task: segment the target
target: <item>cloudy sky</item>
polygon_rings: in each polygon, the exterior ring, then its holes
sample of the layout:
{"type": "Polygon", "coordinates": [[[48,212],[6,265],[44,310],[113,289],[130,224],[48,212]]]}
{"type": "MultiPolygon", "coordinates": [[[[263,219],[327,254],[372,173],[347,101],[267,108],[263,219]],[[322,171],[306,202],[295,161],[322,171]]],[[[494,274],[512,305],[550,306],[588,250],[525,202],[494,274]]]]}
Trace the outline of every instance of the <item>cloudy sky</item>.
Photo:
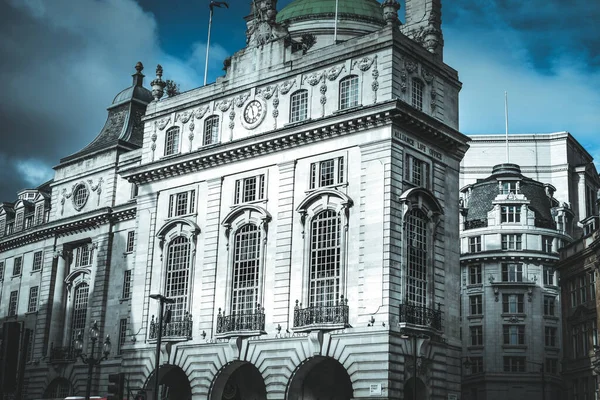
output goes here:
{"type": "MultiPolygon", "coordinates": [[[[157,63],[164,65],[165,77],[179,82],[183,91],[202,85],[208,21],[208,0],[0,0],[0,91],[0,201],[14,201],[17,191],[38,185],[54,177],[52,168],[62,158],[77,151],[94,139],[106,120],[106,108],[119,91],[130,85],[135,62],[144,62],[147,87],[157,63]]],[[[459,71],[463,87],[460,99],[460,130],[467,134],[504,132],[504,90],[509,93],[510,131],[516,133],[570,131],[596,159],[600,160],[600,79],[600,2],[593,0],[455,0],[446,0],[443,9],[443,26],[445,38],[445,61],[459,71]]],[[[229,0],[231,9],[215,9],[209,71],[209,83],[220,74],[223,59],[245,45],[245,16],[249,11],[249,0],[229,0]]],[[[279,10],[292,0],[279,0],[279,10]]]]}

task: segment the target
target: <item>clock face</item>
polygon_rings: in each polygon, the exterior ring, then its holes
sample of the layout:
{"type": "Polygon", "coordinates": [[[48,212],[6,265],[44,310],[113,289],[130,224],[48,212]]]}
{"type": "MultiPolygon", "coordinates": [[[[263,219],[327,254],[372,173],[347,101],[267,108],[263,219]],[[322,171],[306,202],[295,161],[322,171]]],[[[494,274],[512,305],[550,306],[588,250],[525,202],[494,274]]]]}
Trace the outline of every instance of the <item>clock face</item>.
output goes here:
{"type": "Polygon", "coordinates": [[[263,114],[263,107],[260,101],[254,100],[247,105],[244,111],[244,118],[245,122],[249,124],[253,124],[259,121],[263,114]]]}

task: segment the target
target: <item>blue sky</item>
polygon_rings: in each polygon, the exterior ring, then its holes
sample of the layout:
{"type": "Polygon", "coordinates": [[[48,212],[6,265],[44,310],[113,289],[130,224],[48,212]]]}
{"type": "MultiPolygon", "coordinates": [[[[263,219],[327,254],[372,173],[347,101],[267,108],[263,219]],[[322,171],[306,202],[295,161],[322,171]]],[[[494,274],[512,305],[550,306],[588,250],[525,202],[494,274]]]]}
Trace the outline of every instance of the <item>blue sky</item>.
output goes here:
{"type": "MultiPolygon", "coordinates": [[[[135,62],[143,61],[147,87],[158,62],[164,67],[164,78],[179,82],[183,91],[201,86],[203,79],[209,9],[207,0],[0,0],[0,76],[3,82],[0,100],[0,201],[14,201],[18,189],[36,186],[53,177],[53,167],[60,159],[81,149],[97,135],[106,120],[106,108],[119,91],[130,85],[135,62]]],[[[445,41],[445,62],[457,70],[463,85],[460,97],[460,130],[465,134],[504,133],[504,90],[509,94],[510,133],[570,131],[596,159],[600,160],[600,31],[600,2],[592,0],[527,0],[444,0],[443,5],[443,26],[445,41]]],[[[211,43],[210,82],[220,75],[223,59],[245,45],[245,24],[243,17],[249,13],[249,1],[230,0],[230,9],[215,9],[211,43]]],[[[279,10],[292,0],[279,0],[279,10]]]]}

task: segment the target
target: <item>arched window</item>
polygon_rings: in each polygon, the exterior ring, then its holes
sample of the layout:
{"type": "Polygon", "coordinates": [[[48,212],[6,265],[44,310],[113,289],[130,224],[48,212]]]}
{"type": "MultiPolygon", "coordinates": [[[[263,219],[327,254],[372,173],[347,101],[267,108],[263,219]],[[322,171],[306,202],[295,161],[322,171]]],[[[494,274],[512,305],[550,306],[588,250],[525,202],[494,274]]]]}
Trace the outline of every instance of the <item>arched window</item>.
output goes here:
{"type": "Polygon", "coordinates": [[[358,76],[352,75],[341,80],[339,86],[339,106],[340,110],[358,106],[359,102],[359,87],[358,76]]]}
{"type": "Polygon", "coordinates": [[[259,290],[261,234],[258,226],[254,224],[247,224],[238,229],[235,235],[234,246],[232,300],[232,313],[238,314],[249,313],[253,313],[256,307],[258,300],[259,290]]]}
{"type": "Polygon", "coordinates": [[[204,125],[203,146],[213,144],[218,142],[219,134],[219,117],[215,115],[206,118],[204,125]]]}
{"type": "Polygon", "coordinates": [[[166,132],[165,149],[165,156],[176,154],[179,152],[180,138],[180,131],[179,127],[172,127],[166,132]]]}
{"type": "Polygon", "coordinates": [[[426,215],[419,209],[411,209],[406,216],[405,233],[407,257],[406,288],[406,298],[408,303],[415,306],[420,306],[427,307],[427,264],[428,242],[427,222],[426,215]]]}
{"type": "Polygon", "coordinates": [[[422,81],[416,78],[412,78],[412,106],[419,110],[423,110],[423,97],[424,85],[422,81]]]}
{"type": "Polygon", "coordinates": [[[308,102],[308,90],[298,90],[291,95],[290,100],[290,123],[303,121],[307,118],[308,102]]]}
{"type": "Polygon", "coordinates": [[[190,268],[191,246],[190,240],[183,236],[178,236],[168,244],[167,259],[165,289],[166,297],[174,299],[175,303],[170,306],[171,313],[171,318],[173,322],[182,320],[184,315],[188,310],[189,289],[190,281],[190,268]]]}
{"type": "Polygon", "coordinates": [[[73,299],[72,328],[71,334],[72,344],[77,339],[78,335],[84,331],[86,326],[89,291],[89,284],[84,282],[78,285],[75,289],[73,299]]]}
{"type": "Polygon", "coordinates": [[[341,220],[339,215],[333,210],[328,209],[319,213],[312,219],[310,229],[309,306],[333,306],[338,299],[340,293],[341,255],[341,220]]]}

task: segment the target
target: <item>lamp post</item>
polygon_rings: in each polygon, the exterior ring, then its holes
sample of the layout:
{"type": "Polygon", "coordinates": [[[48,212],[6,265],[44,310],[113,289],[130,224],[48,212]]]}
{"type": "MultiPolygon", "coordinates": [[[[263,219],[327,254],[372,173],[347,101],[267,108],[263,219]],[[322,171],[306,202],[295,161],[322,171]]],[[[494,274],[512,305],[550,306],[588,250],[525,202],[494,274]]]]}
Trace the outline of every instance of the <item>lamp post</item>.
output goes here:
{"type": "Polygon", "coordinates": [[[159,379],[160,355],[160,349],[162,337],[163,312],[165,303],[170,304],[175,303],[175,300],[167,297],[160,294],[154,294],[149,296],[151,298],[159,301],[160,306],[159,307],[158,328],[157,337],[157,342],[155,359],[155,363],[156,373],[155,371],[154,394],[153,399],[158,400],[159,384],[159,379]]]}
{"type": "Polygon", "coordinates": [[[412,338],[413,362],[413,369],[414,367],[413,376],[412,399],[417,400],[417,378],[418,360],[417,355],[418,339],[425,340],[429,339],[428,335],[418,334],[402,328],[400,331],[401,338],[406,339],[412,338]]]}
{"type": "Polygon", "coordinates": [[[95,358],[94,354],[95,350],[95,346],[100,334],[97,324],[95,320],[89,330],[89,338],[92,342],[91,353],[89,357],[85,354],[82,353],[83,347],[82,331],[79,332],[78,337],[75,341],[74,346],[76,355],[81,359],[83,363],[88,365],[88,373],[86,390],[86,394],[85,396],[86,400],[90,400],[93,369],[94,366],[99,365],[102,361],[107,359],[111,349],[111,344],[109,335],[107,335],[102,347],[103,357],[99,358],[95,358]]]}

